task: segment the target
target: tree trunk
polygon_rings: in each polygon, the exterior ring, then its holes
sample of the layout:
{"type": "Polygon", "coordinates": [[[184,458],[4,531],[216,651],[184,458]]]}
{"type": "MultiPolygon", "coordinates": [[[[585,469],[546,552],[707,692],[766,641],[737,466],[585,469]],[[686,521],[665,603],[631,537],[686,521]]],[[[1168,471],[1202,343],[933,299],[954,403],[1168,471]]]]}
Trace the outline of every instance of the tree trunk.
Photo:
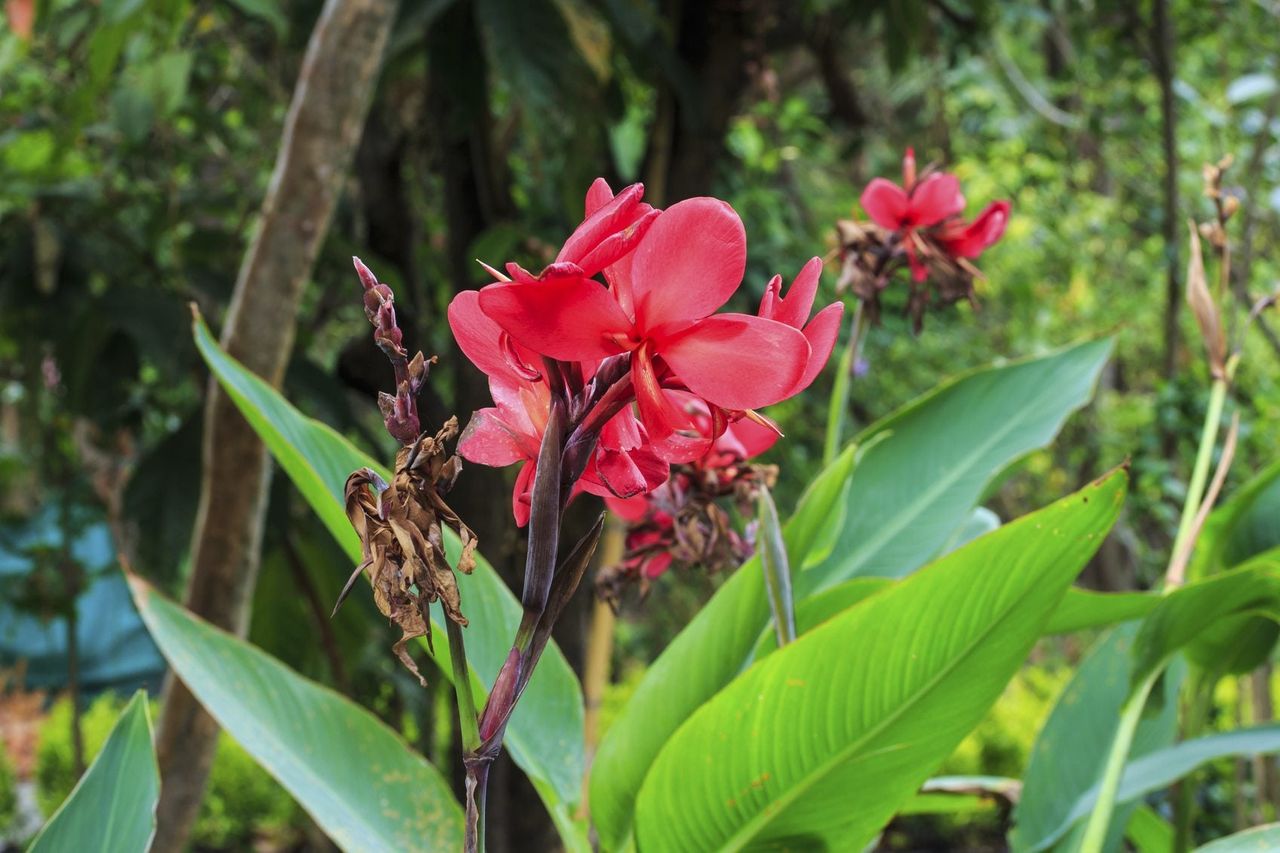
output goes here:
{"type": "MultiPolygon", "coordinates": [[[[286,120],[275,169],[262,206],[260,225],[243,260],[220,341],[229,353],[278,388],[291,353],[300,298],[332,216],[370,102],[382,54],[395,14],[395,0],[327,0],[312,32],[286,120]]],[[[203,444],[203,478],[192,547],[191,573],[185,598],[186,607],[214,624],[243,635],[258,568],[270,471],[268,452],[213,378],[207,390],[203,444]]],[[[154,851],[181,851],[198,811],[216,745],[217,725],[172,674],[166,683],[163,711],[156,740],[163,783],[154,851]]]]}
{"type": "MultiPolygon", "coordinates": [[[[1182,232],[1178,212],[1178,159],[1176,143],[1176,113],[1174,85],[1174,58],[1175,36],[1168,8],[1168,0],[1155,0],[1152,31],[1154,66],[1161,93],[1162,145],[1164,164],[1163,199],[1163,237],[1165,246],[1166,272],[1163,367],[1165,380],[1170,381],[1176,376],[1179,338],[1179,313],[1183,302],[1179,278],[1179,242],[1182,232]]],[[[1164,436],[1166,456],[1172,453],[1175,436],[1164,436]]]]}

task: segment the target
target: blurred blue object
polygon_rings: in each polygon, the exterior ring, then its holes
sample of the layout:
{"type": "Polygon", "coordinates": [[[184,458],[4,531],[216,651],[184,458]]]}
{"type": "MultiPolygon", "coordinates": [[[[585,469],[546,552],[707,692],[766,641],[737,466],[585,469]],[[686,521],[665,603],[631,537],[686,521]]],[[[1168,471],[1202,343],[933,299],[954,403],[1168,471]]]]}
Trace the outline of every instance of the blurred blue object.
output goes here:
{"type": "MultiPolygon", "coordinates": [[[[136,613],[126,583],[116,561],[113,541],[106,523],[96,519],[80,526],[70,551],[85,573],[85,588],[76,601],[80,690],[91,694],[108,688],[126,692],[142,686],[157,691],[165,670],[164,661],[136,613]]],[[[0,541],[0,668],[11,669],[25,665],[23,683],[26,688],[57,689],[65,685],[68,677],[65,618],[44,619],[20,610],[13,604],[33,566],[32,550],[61,547],[61,534],[55,515],[48,507],[19,525],[4,525],[0,541]]]]}

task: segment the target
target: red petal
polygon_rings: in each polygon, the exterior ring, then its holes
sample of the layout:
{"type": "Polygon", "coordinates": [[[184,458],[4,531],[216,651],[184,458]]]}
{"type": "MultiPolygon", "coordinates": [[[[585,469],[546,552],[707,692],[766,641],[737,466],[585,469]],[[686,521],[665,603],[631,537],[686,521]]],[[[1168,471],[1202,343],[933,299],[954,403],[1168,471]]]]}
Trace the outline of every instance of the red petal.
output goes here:
{"type": "Polygon", "coordinates": [[[624,521],[635,522],[642,520],[647,514],[649,503],[645,495],[638,495],[631,498],[623,499],[610,495],[605,495],[605,502],[610,511],[624,521]]]}
{"type": "Polygon", "coordinates": [[[639,245],[641,240],[655,221],[661,212],[646,205],[640,205],[647,211],[635,221],[621,230],[608,236],[592,249],[580,262],[582,274],[588,277],[595,275],[628,254],[639,245]]]}
{"type": "Polygon", "coordinates": [[[457,451],[463,458],[476,463],[494,467],[503,467],[527,458],[515,431],[505,422],[498,408],[484,408],[474,412],[457,445],[457,451]]]}
{"type": "Polygon", "coordinates": [[[584,209],[584,219],[589,218],[608,202],[614,198],[614,193],[606,180],[602,177],[598,177],[592,184],[586,195],[584,209]]]}
{"type": "Polygon", "coordinates": [[[655,554],[644,561],[641,566],[641,572],[647,579],[654,579],[665,573],[674,559],[672,554],[666,550],[655,554]]]}
{"type": "Polygon", "coordinates": [[[523,527],[528,523],[531,509],[531,492],[536,473],[536,464],[533,460],[525,464],[518,473],[512,496],[513,514],[518,527],[523,527]]]}
{"type": "Polygon", "coordinates": [[[456,341],[465,356],[479,369],[488,376],[515,376],[499,345],[502,329],[480,310],[478,291],[463,291],[454,298],[448,308],[448,320],[456,341]]]}
{"type": "Polygon", "coordinates": [[[692,430],[693,426],[688,416],[668,398],[659,384],[651,358],[644,349],[633,352],[631,370],[640,418],[651,441],[661,441],[679,430],[692,430]]]}
{"type": "Polygon", "coordinates": [[[819,282],[823,264],[820,258],[814,257],[805,265],[792,283],[784,298],[780,295],[771,312],[766,314],[762,303],[761,316],[781,322],[798,329],[802,328],[808,320],[819,282]]]}
{"type": "Polygon", "coordinates": [[[903,224],[909,206],[907,194],[902,188],[884,178],[875,178],[865,188],[859,201],[869,217],[880,227],[891,230],[898,230],[903,224]]]}
{"type": "Polygon", "coordinates": [[[779,437],[777,431],[749,419],[744,418],[728,426],[726,435],[732,434],[740,446],[743,460],[752,458],[766,451],[774,445],[779,437]]]}
{"type": "Polygon", "coordinates": [[[972,223],[955,230],[950,229],[941,236],[940,240],[948,251],[955,256],[974,259],[1001,238],[1007,225],[1010,208],[1009,201],[998,201],[989,205],[972,223]]]}
{"type": "Polygon", "coordinates": [[[943,173],[935,173],[927,177],[916,186],[910,197],[910,207],[911,225],[921,227],[931,226],[951,216],[963,211],[965,204],[958,180],[954,175],[943,173]]]}
{"type": "Polygon", "coordinates": [[[689,390],[712,404],[728,409],[743,410],[766,406],[788,397],[803,373],[810,354],[809,344],[798,330],[779,322],[744,314],[720,314],[703,320],[661,341],[657,351],[689,390]]]}
{"type": "Polygon", "coordinates": [[[638,323],[647,328],[666,323],[699,319],[710,314],[725,303],[741,283],[746,261],[746,237],[740,218],[727,203],[711,198],[695,198],[677,203],[663,212],[635,251],[632,266],[632,287],[638,323]]]}
{"type": "Polygon", "coordinates": [[[607,335],[627,332],[632,325],[607,289],[592,280],[573,277],[528,284],[498,284],[487,286],[479,292],[479,303],[482,310],[518,342],[543,355],[566,361],[600,359],[620,352],[620,348],[607,335]]]}
{"type": "Polygon", "coordinates": [[[792,394],[798,393],[808,387],[822,370],[831,355],[837,339],[843,313],[843,303],[835,303],[823,309],[805,326],[803,333],[810,346],[810,355],[805,370],[792,394]]]}
{"type": "Polygon", "coordinates": [[[643,195],[643,185],[638,183],[627,187],[606,203],[600,207],[578,226],[565,243],[556,258],[556,262],[579,262],[607,237],[626,228],[651,208],[640,204],[640,199],[643,195]]]}

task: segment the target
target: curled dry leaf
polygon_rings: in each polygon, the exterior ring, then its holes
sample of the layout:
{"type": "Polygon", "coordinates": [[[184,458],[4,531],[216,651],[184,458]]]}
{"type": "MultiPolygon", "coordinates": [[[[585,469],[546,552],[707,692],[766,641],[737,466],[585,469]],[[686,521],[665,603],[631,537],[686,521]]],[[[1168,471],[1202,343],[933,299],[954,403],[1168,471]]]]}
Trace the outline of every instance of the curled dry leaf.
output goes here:
{"type": "Polygon", "coordinates": [[[362,543],[363,559],[338,597],[340,606],[358,577],[367,573],[378,609],[402,629],[402,636],[392,648],[399,660],[425,684],[406,646],[410,640],[423,636],[432,641],[428,605],[439,600],[448,619],[465,627],[457,582],[445,553],[441,525],[447,525],[458,534],[464,546],[456,570],[469,574],[475,567],[476,537],[442,498],[453,485],[462,467],[459,458],[448,453],[446,444],[457,435],[457,418],[450,418],[434,437],[424,432],[414,443],[398,450],[393,480],[389,486],[368,468],[357,470],[347,480],[345,491],[346,512],[362,543]]]}
{"type": "Polygon", "coordinates": [[[1226,378],[1226,341],[1220,317],[1207,283],[1200,239],[1193,221],[1190,225],[1190,257],[1187,274],[1186,297],[1201,333],[1213,376],[1217,378],[1226,378]]]}

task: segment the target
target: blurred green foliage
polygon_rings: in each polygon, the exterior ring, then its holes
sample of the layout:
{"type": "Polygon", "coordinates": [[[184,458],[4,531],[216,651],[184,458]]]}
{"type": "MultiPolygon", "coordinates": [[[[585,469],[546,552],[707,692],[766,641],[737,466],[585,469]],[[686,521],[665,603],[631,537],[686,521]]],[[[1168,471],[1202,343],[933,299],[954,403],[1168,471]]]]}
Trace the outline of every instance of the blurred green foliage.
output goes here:
{"type": "MultiPolygon", "coordinates": [[[[210,776],[209,786],[191,840],[201,848],[217,850],[242,850],[252,846],[256,839],[268,839],[279,845],[299,838],[307,823],[305,815],[289,794],[230,737],[222,732],[210,776]]],[[[41,811],[47,816],[52,814],[71,792],[77,782],[71,738],[71,707],[68,699],[56,701],[40,726],[35,768],[36,795],[41,811]]],[[[80,716],[86,763],[90,763],[100,750],[125,703],[116,694],[104,693],[97,697],[80,716]]]]}
{"type": "Polygon", "coordinates": [[[4,743],[0,740],[0,835],[5,834],[16,816],[17,812],[17,781],[14,768],[9,758],[4,743]]]}

